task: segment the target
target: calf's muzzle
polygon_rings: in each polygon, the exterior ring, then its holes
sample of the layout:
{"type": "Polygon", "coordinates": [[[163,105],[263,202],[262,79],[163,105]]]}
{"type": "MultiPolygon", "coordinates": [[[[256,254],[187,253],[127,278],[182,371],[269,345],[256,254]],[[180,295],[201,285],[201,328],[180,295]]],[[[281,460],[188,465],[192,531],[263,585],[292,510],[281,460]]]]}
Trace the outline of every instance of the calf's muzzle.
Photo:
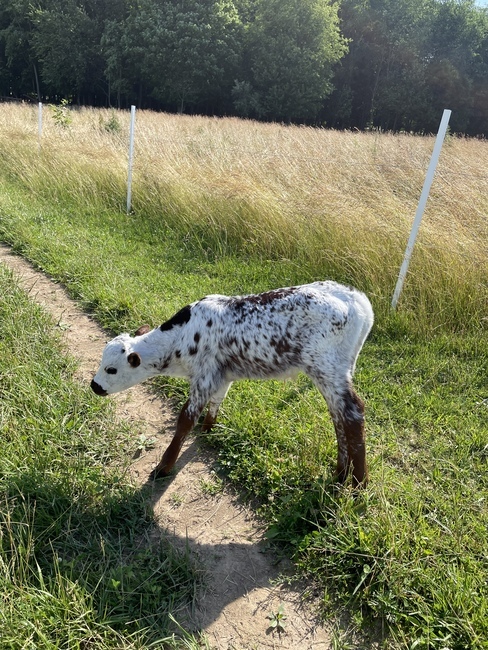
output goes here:
{"type": "Polygon", "coordinates": [[[95,380],[92,380],[91,384],[90,385],[91,388],[97,395],[102,396],[107,396],[107,391],[102,388],[95,380]]]}

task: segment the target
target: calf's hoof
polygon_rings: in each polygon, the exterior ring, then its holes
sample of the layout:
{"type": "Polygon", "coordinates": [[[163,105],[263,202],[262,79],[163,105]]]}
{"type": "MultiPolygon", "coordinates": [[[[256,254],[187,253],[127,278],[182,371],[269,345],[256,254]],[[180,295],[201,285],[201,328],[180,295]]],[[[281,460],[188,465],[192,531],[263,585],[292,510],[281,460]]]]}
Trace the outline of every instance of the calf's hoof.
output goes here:
{"type": "Polygon", "coordinates": [[[168,470],[166,467],[160,467],[156,466],[152,471],[149,476],[149,480],[153,481],[156,480],[168,477],[171,473],[171,469],[168,470]]]}

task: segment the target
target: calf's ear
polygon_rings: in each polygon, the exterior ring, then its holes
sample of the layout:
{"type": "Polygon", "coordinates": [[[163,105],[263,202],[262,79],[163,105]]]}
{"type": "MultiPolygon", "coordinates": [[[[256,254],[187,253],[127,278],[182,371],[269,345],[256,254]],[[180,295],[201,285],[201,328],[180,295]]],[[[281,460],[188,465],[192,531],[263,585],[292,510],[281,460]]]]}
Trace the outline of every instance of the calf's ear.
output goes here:
{"type": "Polygon", "coordinates": [[[141,358],[139,354],[135,352],[133,352],[128,355],[128,361],[131,367],[135,368],[139,366],[141,362],[141,358]]]}
{"type": "Polygon", "coordinates": [[[149,325],[143,325],[136,331],[134,336],[140,336],[149,332],[151,329],[149,325]]]}

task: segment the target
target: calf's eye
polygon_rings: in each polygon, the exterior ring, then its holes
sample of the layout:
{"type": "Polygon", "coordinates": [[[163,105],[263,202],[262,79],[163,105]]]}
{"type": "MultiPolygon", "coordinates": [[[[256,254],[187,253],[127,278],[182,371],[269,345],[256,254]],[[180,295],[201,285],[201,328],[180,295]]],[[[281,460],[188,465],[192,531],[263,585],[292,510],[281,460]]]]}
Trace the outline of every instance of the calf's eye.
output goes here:
{"type": "Polygon", "coordinates": [[[117,373],[117,369],[112,367],[110,367],[106,369],[106,371],[108,374],[115,375],[117,373]]]}

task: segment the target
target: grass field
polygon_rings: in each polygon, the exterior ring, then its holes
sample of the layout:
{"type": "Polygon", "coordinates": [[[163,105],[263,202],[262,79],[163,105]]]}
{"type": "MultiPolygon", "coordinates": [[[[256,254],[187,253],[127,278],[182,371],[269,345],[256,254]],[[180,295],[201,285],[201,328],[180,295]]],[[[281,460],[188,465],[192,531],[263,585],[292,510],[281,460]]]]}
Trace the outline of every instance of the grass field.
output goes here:
{"type": "Polygon", "coordinates": [[[142,648],[152,641],[165,638],[169,647],[184,647],[175,641],[170,630],[175,628],[170,617],[193,598],[198,573],[188,556],[173,549],[163,535],[161,543],[150,542],[153,527],[147,496],[131,485],[125,471],[131,447],[128,429],[115,424],[111,406],[91,396],[88,391],[73,380],[74,362],[63,355],[53,324],[39,308],[31,303],[16,285],[10,273],[0,266],[0,428],[2,443],[0,464],[0,648],[4,649],[101,648],[142,648]]]}
{"type": "MultiPolygon", "coordinates": [[[[488,148],[485,142],[448,138],[398,313],[390,313],[389,304],[433,143],[432,139],[406,135],[342,133],[229,120],[138,113],[132,215],[124,214],[128,115],[103,111],[75,111],[68,125],[46,114],[42,150],[38,152],[35,113],[28,107],[0,107],[0,237],[68,287],[69,291],[111,331],[129,330],[145,322],[156,325],[186,303],[208,293],[243,293],[327,277],[354,284],[369,293],[377,315],[377,323],[358,363],[357,388],[366,401],[371,486],[356,500],[347,489],[337,492],[330,484],[336,445],[324,403],[305,377],[292,384],[246,382],[234,387],[224,405],[221,422],[208,441],[217,450],[220,466],[247,496],[255,498],[269,525],[269,538],[282,543],[296,561],[297,570],[319,582],[325,616],[341,605],[353,611],[351,625],[370,631],[389,648],[475,649],[488,647],[488,503],[488,381],[488,221],[488,148]]],[[[158,386],[179,403],[187,386],[182,382],[161,381],[158,386]]],[[[80,573],[72,581],[77,587],[85,578],[80,573]]]]}

